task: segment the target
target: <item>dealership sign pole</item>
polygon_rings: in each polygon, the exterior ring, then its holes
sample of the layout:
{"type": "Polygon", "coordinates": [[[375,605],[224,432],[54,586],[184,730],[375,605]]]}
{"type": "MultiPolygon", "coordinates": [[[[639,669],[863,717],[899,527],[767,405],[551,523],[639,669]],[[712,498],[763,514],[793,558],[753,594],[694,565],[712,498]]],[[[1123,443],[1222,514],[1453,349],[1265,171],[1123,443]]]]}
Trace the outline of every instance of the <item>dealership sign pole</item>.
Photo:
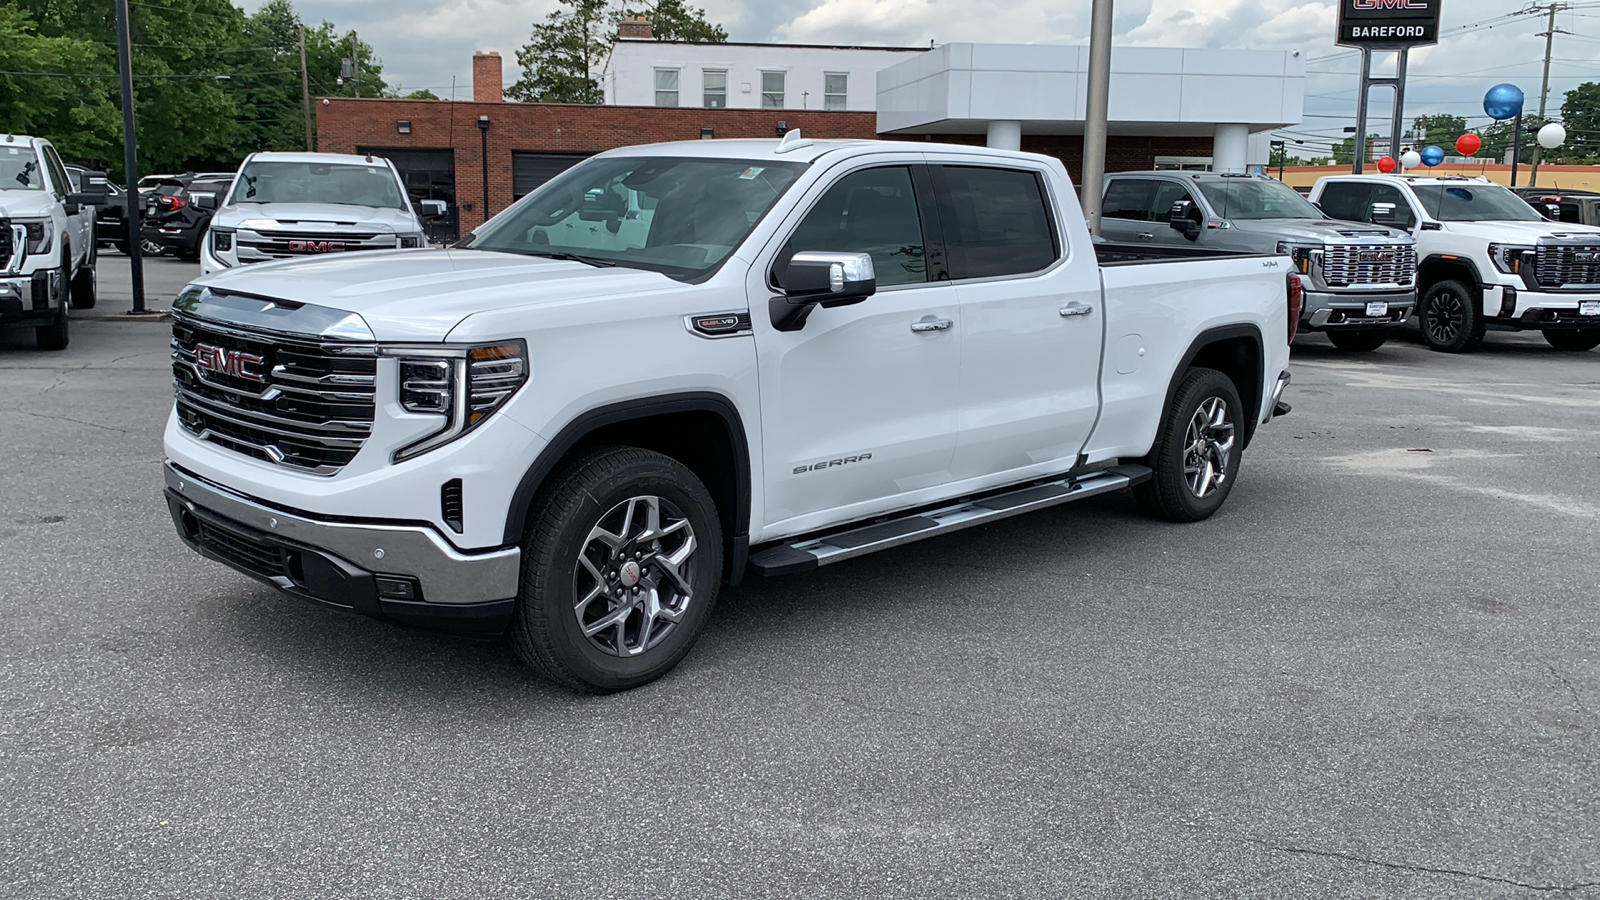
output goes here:
{"type": "Polygon", "coordinates": [[[1361,49],[1362,63],[1353,164],[1353,173],[1362,174],[1367,153],[1367,121],[1370,88],[1375,85],[1391,86],[1395,93],[1389,136],[1389,156],[1397,155],[1403,128],[1404,92],[1408,51],[1411,47],[1436,43],[1442,0],[1339,0],[1337,44],[1361,49]],[[1397,53],[1394,77],[1372,77],[1372,51],[1391,51],[1397,53]]]}

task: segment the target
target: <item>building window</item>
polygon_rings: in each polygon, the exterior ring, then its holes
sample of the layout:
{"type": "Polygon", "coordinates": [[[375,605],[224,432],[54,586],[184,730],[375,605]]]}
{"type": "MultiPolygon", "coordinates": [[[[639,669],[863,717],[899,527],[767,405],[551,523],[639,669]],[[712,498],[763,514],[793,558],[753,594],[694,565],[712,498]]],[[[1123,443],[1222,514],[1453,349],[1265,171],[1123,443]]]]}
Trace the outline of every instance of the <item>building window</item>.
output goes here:
{"type": "Polygon", "coordinates": [[[1172,171],[1211,171],[1213,161],[1211,157],[1156,156],[1154,163],[1155,170],[1172,171]]]}
{"type": "Polygon", "coordinates": [[[761,104],[762,108],[775,109],[785,109],[785,72],[762,72],[762,91],[761,104]]]}
{"type": "Polygon", "coordinates": [[[677,107],[679,103],[679,71],[675,69],[655,69],[655,106],[660,107],[677,107]]]}
{"type": "Polygon", "coordinates": [[[824,110],[841,111],[847,109],[848,85],[848,73],[825,73],[824,110]]]}
{"type": "Polygon", "coordinates": [[[703,75],[703,107],[718,109],[727,107],[727,72],[723,70],[704,70],[703,75]]]}

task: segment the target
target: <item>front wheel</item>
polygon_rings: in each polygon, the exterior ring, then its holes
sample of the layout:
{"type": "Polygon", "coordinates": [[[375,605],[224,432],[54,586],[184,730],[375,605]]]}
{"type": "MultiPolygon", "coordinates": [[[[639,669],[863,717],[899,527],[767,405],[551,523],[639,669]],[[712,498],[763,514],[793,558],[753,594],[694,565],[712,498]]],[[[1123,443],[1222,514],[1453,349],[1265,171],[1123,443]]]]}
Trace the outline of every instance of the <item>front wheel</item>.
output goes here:
{"type": "Polygon", "coordinates": [[[546,677],[576,690],[600,693],[630,689],[663,676],[688,654],[709,615],[722,580],[722,540],[720,520],[709,492],[691,470],[668,456],[638,448],[603,447],[578,456],[554,473],[532,509],[512,639],[521,657],[546,677]]]}
{"type": "Polygon", "coordinates": [[[1249,413],[1244,409],[1232,380],[1221,372],[1198,367],[1187,374],[1175,394],[1150,454],[1141,461],[1152,470],[1152,478],[1134,488],[1136,498],[1150,515],[1178,522],[1196,522],[1212,516],[1223,504],[1236,479],[1240,462],[1242,431],[1249,413]]]}
{"type": "Polygon", "coordinates": [[[96,270],[90,265],[86,264],[71,281],[70,298],[70,306],[75,309],[92,309],[97,303],[97,281],[96,270]]]}
{"type": "Polygon", "coordinates": [[[1388,340],[1388,331],[1381,329],[1358,329],[1356,330],[1331,330],[1327,332],[1330,342],[1338,349],[1350,352],[1370,352],[1382,346],[1388,340]]]}
{"type": "Polygon", "coordinates": [[[1457,281],[1442,281],[1430,287],[1421,299],[1419,318],[1424,341],[1431,349],[1442,352],[1465,352],[1473,349],[1482,341],[1485,332],[1477,296],[1464,284],[1457,281]]]}
{"type": "Polygon", "coordinates": [[[1600,345],[1600,328],[1565,330],[1548,329],[1542,332],[1547,341],[1554,349],[1564,351],[1585,351],[1593,349],[1600,345]]]}
{"type": "Polygon", "coordinates": [[[71,304],[70,291],[70,256],[64,258],[58,274],[60,295],[56,315],[49,325],[35,327],[36,344],[41,350],[56,351],[65,350],[69,344],[69,308],[71,304]]]}

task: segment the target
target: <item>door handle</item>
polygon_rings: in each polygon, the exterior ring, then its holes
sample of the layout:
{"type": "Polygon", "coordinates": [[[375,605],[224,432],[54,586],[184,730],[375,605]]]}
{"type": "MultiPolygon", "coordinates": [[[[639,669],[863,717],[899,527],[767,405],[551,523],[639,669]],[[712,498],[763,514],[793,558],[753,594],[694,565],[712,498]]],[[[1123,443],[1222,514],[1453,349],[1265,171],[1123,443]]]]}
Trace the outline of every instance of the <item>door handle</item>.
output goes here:
{"type": "Polygon", "coordinates": [[[953,320],[945,318],[934,318],[930,317],[911,323],[911,331],[916,333],[937,332],[948,330],[953,326],[953,320]]]}
{"type": "Polygon", "coordinates": [[[1153,233],[1147,232],[1137,233],[1137,239],[1144,241],[1152,241],[1154,236],[1153,233]]]}
{"type": "Polygon", "coordinates": [[[1089,315],[1093,310],[1093,306],[1079,303],[1075,301],[1059,309],[1059,314],[1063,317],[1079,317],[1089,315]]]}

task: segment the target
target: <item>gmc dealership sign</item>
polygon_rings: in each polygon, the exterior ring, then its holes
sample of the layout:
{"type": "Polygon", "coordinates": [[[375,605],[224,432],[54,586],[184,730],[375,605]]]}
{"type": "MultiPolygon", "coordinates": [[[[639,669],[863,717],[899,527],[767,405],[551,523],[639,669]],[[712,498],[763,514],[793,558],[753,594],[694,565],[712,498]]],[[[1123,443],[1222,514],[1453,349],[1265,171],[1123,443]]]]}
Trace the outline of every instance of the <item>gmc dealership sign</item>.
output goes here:
{"type": "Polygon", "coordinates": [[[1436,43],[1442,0],[1339,0],[1338,41],[1339,45],[1379,48],[1395,48],[1436,43]]]}

